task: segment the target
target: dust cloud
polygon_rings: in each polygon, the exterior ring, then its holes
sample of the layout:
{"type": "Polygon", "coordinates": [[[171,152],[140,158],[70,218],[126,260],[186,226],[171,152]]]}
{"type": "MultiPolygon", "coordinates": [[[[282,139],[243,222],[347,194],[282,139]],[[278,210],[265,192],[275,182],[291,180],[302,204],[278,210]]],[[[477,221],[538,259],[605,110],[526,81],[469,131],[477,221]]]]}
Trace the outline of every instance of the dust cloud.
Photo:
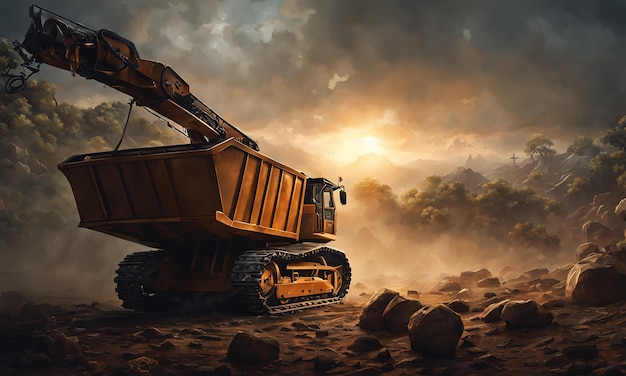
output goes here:
{"type": "MultiPolygon", "coordinates": [[[[350,259],[353,275],[353,286],[359,287],[357,293],[363,291],[370,292],[381,287],[394,288],[398,291],[415,290],[426,292],[435,291],[438,285],[445,277],[458,275],[464,271],[486,268],[502,280],[515,278],[530,269],[541,268],[555,269],[574,261],[577,240],[559,216],[545,211],[539,204],[533,211],[497,213],[493,207],[485,206],[480,202],[485,193],[474,196],[464,191],[471,201],[466,203],[456,202],[449,197],[445,198],[445,205],[436,205],[437,194],[428,196],[427,192],[432,191],[433,179],[439,186],[438,193],[455,185],[441,182],[432,175],[414,188],[399,194],[391,187],[374,179],[365,177],[349,188],[349,205],[338,209],[338,222],[339,234],[337,242],[332,245],[345,251],[350,259]],[[530,242],[518,242],[510,234],[516,223],[523,223],[530,220],[547,229],[543,236],[530,242]],[[435,223],[437,212],[433,207],[423,207],[408,200],[411,192],[414,198],[417,191],[431,204],[446,208],[447,213],[440,213],[440,223],[435,223]]],[[[509,187],[508,198],[506,194],[500,199],[511,199],[511,195],[519,195],[519,191],[509,187]]],[[[538,196],[528,196],[528,201],[541,200],[538,196]]]]}

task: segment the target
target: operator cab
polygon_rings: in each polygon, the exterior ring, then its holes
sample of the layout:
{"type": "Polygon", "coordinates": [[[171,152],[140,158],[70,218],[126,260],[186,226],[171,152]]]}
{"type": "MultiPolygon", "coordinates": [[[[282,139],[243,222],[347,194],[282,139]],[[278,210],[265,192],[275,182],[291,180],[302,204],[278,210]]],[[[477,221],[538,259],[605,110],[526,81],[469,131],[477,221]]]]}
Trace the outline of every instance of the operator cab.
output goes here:
{"type": "Polygon", "coordinates": [[[336,220],[336,206],[335,202],[334,191],[340,190],[339,195],[340,202],[344,205],[346,204],[346,194],[344,186],[337,185],[324,178],[307,178],[304,202],[303,218],[301,232],[301,240],[306,240],[322,242],[330,241],[335,239],[336,232],[336,228],[335,224],[336,220]]]}

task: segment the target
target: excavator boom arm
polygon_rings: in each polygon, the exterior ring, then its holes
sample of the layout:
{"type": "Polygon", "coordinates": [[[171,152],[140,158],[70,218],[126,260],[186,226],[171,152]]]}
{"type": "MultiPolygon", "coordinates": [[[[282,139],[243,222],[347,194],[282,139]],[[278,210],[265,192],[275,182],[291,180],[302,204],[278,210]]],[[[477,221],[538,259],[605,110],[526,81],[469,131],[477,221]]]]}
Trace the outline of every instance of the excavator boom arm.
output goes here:
{"type": "Polygon", "coordinates": [[[17,43],[16,48],[26,63],[43,63],[78,74],[88,79],[94,79],[133,97],[137,104],[151,109],[175,122],[186,129],[192,143],[199,143],[215,140],[223,140],[233,137],[255,150],[259,150],[257,143],[221,117],[191,93],[189,84],[170,67],[158,62],[140,58],[135,45],[130,41],[111,31],[103,29],[96,31],[62,17],[32,4],[30,8],[31,25],[22,43],[17,43]],[[23,50],[31,54],[30,58],[23,50]]]}

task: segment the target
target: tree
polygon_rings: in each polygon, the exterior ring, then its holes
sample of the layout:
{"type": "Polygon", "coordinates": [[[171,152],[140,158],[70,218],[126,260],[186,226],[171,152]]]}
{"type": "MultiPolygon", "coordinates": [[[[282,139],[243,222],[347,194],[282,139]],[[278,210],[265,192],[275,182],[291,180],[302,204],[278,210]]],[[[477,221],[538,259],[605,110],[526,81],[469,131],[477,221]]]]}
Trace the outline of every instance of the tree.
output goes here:
{"type": "Polygon", "coordinates": [[[605,144],[611,145],[621,150],[626,150],[626,116],[624,116],[618,121],[618,125],[614,128],[603,131],[600,136],[600,141],[605,144]]]}
{"type": "Polygon", "coordinates": [[[554,144],[553,141],[539,133],[535,133],[531,138],[526,144],[524,151],[525,153],[529,154],[530,158],[534,161],[534,155],[539,154],[543,158],[556,154],[555,150],[551,148],[554,144]]]}
{"type": "Polygon", "coordinates": [[[568,153],[573,153],[577,155],[594,155],[598,153],[598,147],[594,143],[592,138],[587,136],[577,136],[567,150],[568,153]]]}
{"type": "Polygon", "coordinates": [[[509,233],[510,239],[515,243],[525,247],[534,247],[546,251],[554,251],[559,247],[560,243],[558,236],[549,234],[545,226],[541,225],[536,225],[529,221],[525,221],[524,223],[516,223],[509,233]]]}

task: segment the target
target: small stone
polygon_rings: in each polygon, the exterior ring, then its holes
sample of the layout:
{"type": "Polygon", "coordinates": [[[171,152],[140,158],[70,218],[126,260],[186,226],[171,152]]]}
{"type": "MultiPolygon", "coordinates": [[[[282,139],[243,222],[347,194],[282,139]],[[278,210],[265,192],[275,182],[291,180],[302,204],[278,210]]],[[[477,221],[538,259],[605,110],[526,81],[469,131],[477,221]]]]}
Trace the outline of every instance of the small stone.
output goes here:
{"type": "Polygon", "coordinates": [[[167,350],[172,349],[176,346],[174,344],[169,341],[164,341],[158,345],[158,348],[162,350],[167,350]]]}
{"type": "Polygon", "coordinates": [[[356,352],[366,352],[381,349],[382,345],[376,337],[370,336],[363,336],[354,340],[354,342],[347,348],[350,350],[356,352]]]}
{"type": "Polygon", "coordinates": [[[324,372],[337,367],[340,364],[332,358],[326,355],[319,355],[315,357],[314,364],[314,370],[318,372],[324,372]]]}
{"type": "Polygon", "coordinates": [[[386,349],[385,349],[381,351],[380,351],[374,359],[376,362],[383,363],[390,362],[392,359],[390,352],[386,349]]]}
{"type": "Polygon", "coordinates": [[[203,347],[203,343],[201,341],[197,340],[193,340],[191,341],[190,341],[188,346],[191,348],[201,348],[203,347]]]}
{"type": "Polygon", "coordinates": [[[470,347],[465,350],[470,354],[484,354],[487,352],[482,349],[478,347],[470,347]]]}
{"type": "Polygon", "coordinates": [[[494,292],[485,292],[484,294],[484,298],[489,298],[496,297],[496,293],[494,292]]]}
{"type": "Polygon", "coordinates": [[[158,329],[154,327],[150,327],[143,330],[140,334],[140,335],[148,339],[161,338],[165,337],[165,334],[158,329]]]}
{"type": "Polygon", "coordinates": [[[318,338],[324,337],[328,337],[329,335],[329,331],[327,330],[316,330],[315,335],[318,338]]]}
{"type": "Polygon", "coordinates": [[[157,374],[160,370],[160,366],[158,361],[154,359],[144,356],[128,361],[128,365],[131,371],[137,374],[142,375],[148,375],[157,374]]]}
{"type": "Polygon", "coordinates": [[[558,351],[558,349],[557,349],[552,346],[547,346],[542,349],[542,353],[546,355],[547,355],[559,352],[558,351]]]}
{"type": "Polygon", "coordinates": [[[589,345],[576,345],[563,348],[561,351],[564,355],[571,359],[575,359],[588,360],[594,359],[598,357],[598,353],[595,344],[589,345]]]}

